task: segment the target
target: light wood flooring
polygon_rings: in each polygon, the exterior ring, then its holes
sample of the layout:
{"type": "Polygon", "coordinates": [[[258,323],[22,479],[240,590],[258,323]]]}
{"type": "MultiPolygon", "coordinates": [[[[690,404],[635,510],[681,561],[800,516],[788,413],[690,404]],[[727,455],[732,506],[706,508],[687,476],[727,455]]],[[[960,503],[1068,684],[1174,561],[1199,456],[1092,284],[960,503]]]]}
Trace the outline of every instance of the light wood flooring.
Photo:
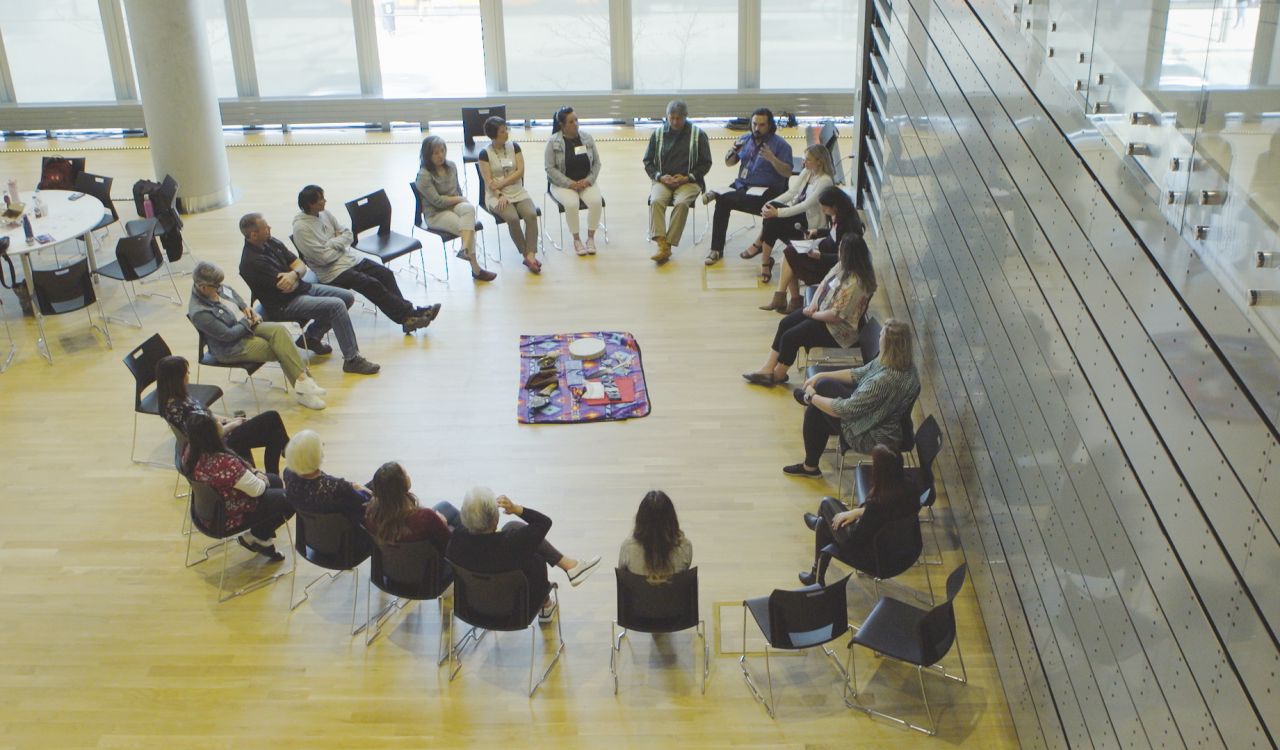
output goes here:
{"type": "MultiPolygon", "coordinates": [[[[800,411],[787,390],[748,387],[738,374],[761,364],[779,317],[756,309],[770,294],[753,280],[758,263],[738,259],[749,235],[733,238],[723,265],[704,271],[707,243],[693,247],[691,227],[671,264],[655,270],[645,241],[647,181],[641,171],[644,132],[600,128],[610,242],[592,259],[549,248],[541,278],[522,269],[507,236],[497,282],[477,286],[450,253],[451,282],[420,285],[407,270],[399,278],[411,298],[445,305],[437,322],[412,337],[357,305],[352,312],[363,353],[384,367],[377,377],[343,375],[337,356],[316,363],[315,376],[330,391],[326,412],[305,411],[280,390],[260,391],[264,408],[279,409],[290,430],[317,429],[327,442],[326,469],[364,482],[385,459],[404,462],[423,501],[459,500],[468,487],[483,483],[553,517],[552,540],[570,555],[601,554],[605,564],[582,588],[570,588],[559,573],[567,647],[560,665],[533,700],[526,697],[528,635],[488,636],[452,684],[434,662],[440,625],[434,602],[395,617],[372,647],[349,635],[352,577],[317,586],[310,601],[290,614],[288,579],[224,604],[216,603],[217,565],[183,568],[182,501],[173,498],[174,472],[130,463],[132,382],[120,359],[157,330],[178,353],[193,357],[196,338],[181,308],[157,298],[140,300],[143,330],[112,324],[115,347],[108,351],[79,312],[47,320],[57,364],[49,366],[34,353],[34,323],[22,319],[11,291],[0,292],[20,353],[0,382],[0,443],[4,487],[0,510],[0,748],[560,747],[564,748],[1013,746],[1018,743],[970,585],[956,603],[970,684],[964,686],[925,676],[942,732],[931,739],[843,707],[835,674],[819,654],[771,661],[780,717],[772,721],[747,692],[736,661],[742,630],[741,599],[797,584],[795,574],[811,561],[812,538],[800,518],[835,488],[833,465],[822,480],[788,478],[779,469],[801,458],[800,411]],[[693,686],[688,633],[661,640],[634,635],[623,648],[620,694],[613,696],[607,632],[615,607],[612,565],[643,492],[660,487],[673,496],[700,570],[702,611],[713,642],[711,676],[705,697],[693,686]],[[640,343],[653,412],[648,418],[619,423],[532,427],[515,422],[518,334],[601,329],[630,330],[640,343]]],[[[395,203],[395,230],[409,232],[412,205],[406,184],[417,172],[417,133],[351,134],[341,138],[355,145],[312,145],[326,135],[236,137],[228,153],[240,200],[230,208],[187,217],[186,236],[198,257],[222,264],[238,289],[239,215],[261,210],[281,237],[287,236],[301,185],[319,183],[344,222],[343,201],[384,186],[395,203]]],[[[870,704],[923,721],[914,671],[858,652],[859,682],[870,704]]],[[[125,199],[134,180],[154,172],[144,140],[85,143],[89,171],[116,177],[115,196],[125,199]]],[[[0,155],[0,173],[31,187],[42,154],[11,143],[0,155]]],[[[139,451],[161,463],[170,455],[171,438],[158,418],[141,419],[139,451]]],[[[514,132],[527,147],[531,193],[541,193],[544,129],[514,132]]],[[[251,392],[215,369],[202,377],[225,388],[228,407],[254,410],[251,392]]],[[[119,285],[104,279],[99,288],[109,313],[128,314],[119,285]]],[[[946,566],[931,568],[935,590],[963,555],[944,535],[946,566]]],[[[862,619],[872,602],[859,583],[851,589],[851,619],[862,619]]],[[[231,571],[242,580],[260,567],[236,547],[231,571]]],[[[425,236],[428,267],[442,274],[440,244],[425,236]]],[[[908,587],[925,590],[923,567],[901,577],[908,587]]],[[[733,172],[717,163],[709,184],[726,185],[733,172]]],[[[716,154],[728,146],[727,133],[714,132],[716,154]]],[[[300,585],[320,572],[302,563],[300,585]]],[[[458,132],[444,131],[458,159],[458,132]]],[[[882,318],[889,314],[881,294],[873,304],[882,318]]],[[[500,240],[490,224],[488,250],[500,240]]]]}

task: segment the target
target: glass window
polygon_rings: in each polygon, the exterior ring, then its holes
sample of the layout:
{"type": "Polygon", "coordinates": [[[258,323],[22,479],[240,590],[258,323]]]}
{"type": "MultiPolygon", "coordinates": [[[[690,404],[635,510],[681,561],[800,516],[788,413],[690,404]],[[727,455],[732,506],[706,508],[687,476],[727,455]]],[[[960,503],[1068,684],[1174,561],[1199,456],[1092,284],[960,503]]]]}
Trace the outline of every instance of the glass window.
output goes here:
{"type": "Polygon", "coordinates": [[[633,0],[634,82],[636,90],[737,89],[737,48],[738,0],[700,0],[696,2],[681,2],[677,0],[633,0]]]}
{"type": "Polygon", "coordinates": [[[611,88],[609,0],[509,0],[503,3],[508,85],[509,91],[564,91],[607,90],[611,88]]]}
{"type": "Polygon", "coordinates": [[[760,87],[766,89],[856,88],[857,82],[858,52],[861,43],[857,9],[853,0],[761,0],[761,62],[760,87]]]}
{"type": "Polygon", "coordinates": [[[1243,2],[1222,4],[1222,9],[1215,11],[1214,4],[1188,0],[1176,0],[1168,13],[1160,83],[1161,88],[1198,88],[1204,85],[1215,88],[1248,86],[1259,19],[1259,9],[1243,2]]]}
{"type": "Polygon", "coordinates": [[[386,98],[405,98],[448,95],[483,95],[486,91],[483,44],[479,0],[454,0],[450,2],[418,2],[414,0],[371,0],[375,15],[383,93],[386,98]]]}
{"type": "Polygon", "coordinates": [[[352,11],[348,0],[248,0],[248,5],[259,92],[260,96],[297,96],[359,94],[360,90],[352,11]]]}
{"type": "Polygon", "coordinates": [[[0,23],[17,102],[111,101],[116,98],[107,52],[103,26],[97,0],[43,0],[39,3],[20,0],[0,0],[0,23]]]}

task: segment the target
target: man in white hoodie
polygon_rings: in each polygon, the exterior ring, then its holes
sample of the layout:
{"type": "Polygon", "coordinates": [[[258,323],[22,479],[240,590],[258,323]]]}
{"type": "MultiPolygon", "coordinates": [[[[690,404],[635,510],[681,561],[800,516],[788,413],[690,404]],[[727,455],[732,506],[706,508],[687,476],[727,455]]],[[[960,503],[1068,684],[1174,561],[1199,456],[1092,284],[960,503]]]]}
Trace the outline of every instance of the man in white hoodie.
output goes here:
{"type": "Polygon", "coordinates": [[[340,224],[331,212],[325,210],[326,202],[323,189],[315,185],[307,185],[298,194],[299,213],[294,217],[292,239],[307,266],[313,270],[321,283],[358,292],[368,299],[392,320],[400,325],[405,333],[428,326],[439,313],[441,305],[437,303],[425,308],[415,306],[402,295],[392,271],[378,263],[358,257],[352,247],[354,236],[350,229],[340,224]]]}

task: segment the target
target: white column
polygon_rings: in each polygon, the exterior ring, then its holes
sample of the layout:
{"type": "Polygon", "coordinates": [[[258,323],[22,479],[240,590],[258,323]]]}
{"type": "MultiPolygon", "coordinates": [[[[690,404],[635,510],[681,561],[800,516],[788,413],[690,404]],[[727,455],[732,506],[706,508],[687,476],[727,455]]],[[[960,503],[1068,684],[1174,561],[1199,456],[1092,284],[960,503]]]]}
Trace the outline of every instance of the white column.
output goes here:
{"type": "Polygon", "coordinates": [[[128,22],[146,128],[157,179],[169,173],[177,180],[180,205],[184,212],[208,211],[231,204],[233,195],[207,36],[200,0],[125,0],[128,22]]]}

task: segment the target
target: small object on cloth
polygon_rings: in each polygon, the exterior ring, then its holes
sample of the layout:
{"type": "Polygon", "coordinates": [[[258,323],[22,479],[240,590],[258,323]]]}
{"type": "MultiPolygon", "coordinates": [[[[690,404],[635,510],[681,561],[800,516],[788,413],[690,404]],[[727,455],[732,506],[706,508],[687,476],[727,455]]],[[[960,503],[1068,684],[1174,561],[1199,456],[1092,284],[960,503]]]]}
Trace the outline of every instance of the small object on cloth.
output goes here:
{"type": "Polygon", "coordinates": [[[605,354],[606,348],[605,342],[601,339],[592,337],[593,338],[583,338],[573,341],[569,346],[569,353],[574,359],[583,360],[592,360],[600,358],[605,354]]]}
{"type": "Polygon", "coordinates": [[[603,384],[598,380],[590,380],[586,382],[586,387],[583,399],[594,400],[602,399],[606,396],[603,384]]]}

